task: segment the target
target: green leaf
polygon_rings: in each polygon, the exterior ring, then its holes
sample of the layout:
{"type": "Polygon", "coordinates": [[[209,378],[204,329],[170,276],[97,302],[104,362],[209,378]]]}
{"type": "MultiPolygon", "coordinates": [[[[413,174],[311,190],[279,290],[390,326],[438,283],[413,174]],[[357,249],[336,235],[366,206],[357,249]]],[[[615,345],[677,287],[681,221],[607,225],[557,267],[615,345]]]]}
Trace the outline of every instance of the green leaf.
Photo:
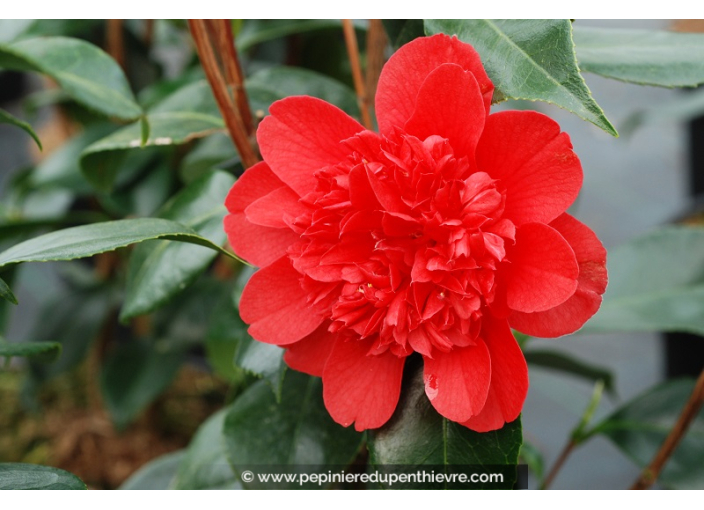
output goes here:
{"type": "Polygon", "coordinates": [[[55,361],[61,355],[62,347],[60,343],[54,342],[33,342],[11,343],[4,341],[0,337],[0,357],[26,357],[38,362],[49,363],[55,361]]]}
{"type": "Polygon", "coordinates": [[[395,50],[416,38],[424,36],[424,24],[422,19],[383,19],[383,25],[391,43],[395,50]]]}
{"type": "Polygon", "coordinates": [[[146,116],[149,127],[148,139],[142,139],[145,133],[144,118],[98,141],[86,148],[81,157],[81,168],[87,179],[99,190],[110,191],[120,168],[121,159],[127,151],[141,149],[145,147],[181,145],[224,129],[224,124],[207,81],[199,81],[187,85],[173,93],[149,111],[146,116]]]}
{"type": "MultiPolygon", "coordinates": [[[[127,285],[125,301],[119,318],[124,321],[135,316],[151,312],[188,287],[207,267],[217,255],[215,251],[196,245],[166,241],[152,241],[139,245],[131,255],[127,278],[127,285]]],[[[232,175],[218,171],[206,175],[191,184],[174,197],[163,207],[157,216],[178,222],[192,229],[203,237],[211,240],[218,245],[222,245],[226,239],[222,224],[226,211],[224,204],[225,197],[235,181],[232,175]]]]}
{"type": "Polygon", "coordinates": [[[699,227],[673,226],[653,231],[610,251],[608,261],[609,284],[599,311],[583,328],[585,332],[635,331],[678,331],[704,334],[704,229],[699,227]]]}
{"type": "Polygon", "coordinates": [[[228,133],[215,133],[198,142],[194,149],[192,150],[184,157],[179,170],[179,175],[184,182],[188,183],[192,182],[210,171],[217,169],[223,169],[230,170],[236,168],[240,162],[239,156],[228,133]]]}
{"type": "Polygon", "coordinates": [[[341,31],[341,24],[339,20],[318,20],[314,19],[306,20],[256,20],[252,19],[245,22],[236,37],[236,45],[239,51],[244,52],[257,44],[292,35],[315,31],[332,29],[341,31]]]}
{"type": "Polygon", "coordinates": [[[593,382],[601,380],[604,382],[604,388],[608,391],[613,394],[615,390],[613,374],[608,369],[585,363],[566,354],[557,351],[549,350],[526,350],[524,354],[526,361],[532,365],[555,370],[586,379],[593,382]]]}
{"type": "Polygon", "coordinates": [[[32,128],[30,124],[19,119],[13,116],[8,112],[0,108],[0,123],[5,123],[13,125],[23,130],[33,138],[37,144],[40,149],[42,149],[42,145],[40,140],[37,135],[32,128]]]}
{"type": "MultiPolygon", "coordinates": [[[[224,432],[228,459],[236,473],[241,474],[243,470],[265,466],[294,469],[298,466],[316,466],[322,468],[330,466],[346,466],[354,459],[360,448],[363,436],[352,429],[342,428],[331,419],[324,405],[322,395],[322,385],[320,380],[295,371],[287,371],[281,403],[277,404],[274,396],[264,381],[257,383],[246,390],[230,407],[225,421],[224,432]]],[[[296,488],[295,484],[259,482],[256,478],[250,482],[243,482],[244,488],[296,488]]]]}
{"type": "Polygon", "coordinates": [[[128,425],[169,385],[176,375],[184,359],[184,352],[161,349],[159,344],[151,345],[145,342],[137,341],[120,345],[105,361],[101,373],[100,382],[104,402],[117,429],[123,429],[128,425]]]}
{"type": "Polygon", "coordinates": [[[0,46],[0,68],[39,72],[47,75],[56,81],[62,89],[78,102],[104,115],[123,120],[134,120],[142,114],[142,110],[137,103],[121,68],[112,58],[99,48],[85,41],[64,37],[42,37],[0,46]]]}
{"type": "MultiPolygon", "coordinates": [[[[437,413],[426,396],[421,369],[417,369],[404,382],[401,398],[393,416],[382,428],[369,432],[370,463],[381,470],[385,466],[402,465],[410,468],[421,467],[431,468],[436,472],[466,472],[462,466],[487,467],[487,472],[501,471],[504,475],[504,483],[463,485],[464,488],[497,488],[512,489],[516,479],[516,466],[522,441],[522,431],[520,417],[499,430],[485,433],[477,433],[455,422],[449,421],[437,413]]],[[[439,485],[419,482],[390,487],[415,489],[435,487],[439,485]]]]}
{"type": "Polygon", "coordinates": [[[272,102],[286,97],[298,95],[306,95],[322,99],[337,106],[351,116],[359,116],[359,109],[355,92],[349,87],[338,81],[316,72],[296,67],[273,67],[256,72],[245,82],[251,101],[253,109],[266,112],[272,102]]]}
{"type": "Polygon", "coordinates": [[[172,488],[180,464],[185,456],[185,450],[180,450],[163,455],[153,460],[141,468],[133,474],[120,486],[120,490],[167,490],[172,488]]]}
{"type": "Polygon", "coordinates": [[[201,425],[188,447],[185,455],[181,461],[173,486],[174,489],[189,490],[217,489],[222,490],[235,490],[242,489],[242,485],[236,477],[227,459],[223,431],[227,410],[223,409],[213,415],[201,425]]]}
{"type": "Polygon", "coordinates": [[[521,447],[519,456],[521,463],[525,463],[530,471],[533,472],[539,483],[542,480],[544,471],[544,459],[542,453],[531,443],[524,441],[521,447]]]}
{"type": "Polygon", "coordinates": [[[625,29],[608,29],[574,26],[574,40],[580,69],[584,72],[589,72],[631,83],[669,87],[692,87],[704,83],[704,35],[661,31],[625,29]]]}
{"type": "Polygon", "coordinates": [[[9,302],[13,304],[17,305],[18,303],[17,299],[12,291],[5,281],[0,277],[0,297],[9,302]]]}
{"type": "MultiPolygon", "coordinates": [[[[652,388],[629,402],[599,423],[590,431],[589,435],[601,434],[607,437],[632,460],[641,467],[647,466],[653,458],[677,420],[694,388],[694,382],[690,380],[679,380],[667,382],[652,388]]],[[[668,461],[658,480],[665,487],[680,489],[704,489],[704,423],[704,415],[701,411],[698,416],[692,423],[687,433],[668,461]]]]}
{"type": "Polygon", "coordinates": [[[614,136],[618,134],[592,96],[580,73],[576,60],[572,34],[572,27],[569,20],[483,20],[425,20],[426,33],[433,34],[442,32],[451,35],[455,34],[463,41],[473,45],[480,55],[486,70],[496,89],[494,96],[495,102],[507,99],[518,99],[549,102],[572,112],[614,136]]]}
{"type": "Polygon", "coordinates": [[[0,463],[0,490],[86,490],[86,485],[78,477],[66,471],[52,467],[39,465],[18,463],[0,463]]]}
{"type": "Polygon", "coordinates": [[[0,267],[25,262],[39,262],[69,260],[87,257],[148,240],[159,239],[166,239],[201,245],[235,258],[233,255],[211,241],[200,236],[190,228],[172,221],[158,218],[140,218],[113,221],[81,226],[57,231],[20,243],[0,254],[0,267]]]}

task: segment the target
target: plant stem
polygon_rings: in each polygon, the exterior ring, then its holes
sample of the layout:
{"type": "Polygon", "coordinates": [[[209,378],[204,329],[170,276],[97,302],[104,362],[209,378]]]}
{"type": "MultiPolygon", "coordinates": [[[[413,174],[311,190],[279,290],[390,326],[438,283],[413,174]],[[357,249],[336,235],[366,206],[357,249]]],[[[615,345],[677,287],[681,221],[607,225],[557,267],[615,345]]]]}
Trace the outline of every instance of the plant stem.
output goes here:
{"type": "Polygon", "coordinates": [[[236,105],[243,124],[249,136],[253,135],[254,127],[252,120],[252,116],[244,84],[244,77],[234,43],[234,36],[232,32],[231,22],[227,19],[213,20],[213,25],[215,29],[216,42],[220,56],[225,72],[226,81],[233,93],[236,105]]]}
{"type": "Polygon", "coordinates": [[[245,168],[255,165],[259,160],[250,142],[249,137],[233,100],[229,93],[227,85],[219,68],[215,54],[208,35],[208,31],[204,20],[189,19],[188,22],[200,60],[230,135],[239,153],[245,168]]]}
{"type": "Polygon", "coordinates": [[[569,441],[562,450],[550,471],[540,486],[540,489],[548,489],[554,480],[574,448],[585,440],[589,435],[584,432],[595,412],[602,397],[605,384],[603,380],[599,380],[595,385],[592,396],[577,426],[572,430],[569,441]]]}
{"type": "MultiPolygon", "coordinates": [[[[366,78],[366,94],[370,99],[375,97],[378,82],[383,66],[385,59],[385,51],[388,41],[381,19],[369,19],[369,27],[367,35],[367,55],[366,78]]],[[[374,106],[370,104],[370,107],[374,106]]]]}
{"type": "Polygon", "coordinates": [[[658,478],[667,461],[674,452],[683,437],[701,409],[704,402],[704,369],[697,380],[694,388],[677,421],[660,448],[650,463],[643,471],[631,488],[633,490],[642,490],[650,488],[658,478]]]}
{"type": "Polygon", "coordinates": [[[108,19],[106,29],[106,41],[107,53],[119,64],[121,68],[125,69],[125,59],[123,39],[123,27],[122,29],[123,19],[108,19]]]}
{"type": "Polygon", "coordinates": [[[355,30],[351,20],[343,18],[342,22],[346,46],[350,61],[354,83],[362,120],[364,127],[371,130],[373,128],[369,111],[369,104],[365,89],[365,85],[360,62],[359,52],[355,30]]]}

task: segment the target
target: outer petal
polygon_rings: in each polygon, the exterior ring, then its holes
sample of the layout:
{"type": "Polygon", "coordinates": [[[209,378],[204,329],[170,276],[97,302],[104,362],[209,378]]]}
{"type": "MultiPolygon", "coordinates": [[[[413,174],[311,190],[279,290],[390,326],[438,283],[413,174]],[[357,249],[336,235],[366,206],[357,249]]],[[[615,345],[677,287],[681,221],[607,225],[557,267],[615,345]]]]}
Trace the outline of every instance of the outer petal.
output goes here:
{"type": "Polygon", "coordinates": [[[424,356],[424,377],[426,393],[431,403],[440,414],[453,421],[462,422],[479,413],[484,406],[487,398],[492,373],[490,354],[484,342],[478,339],[476,345],[462,348],[456,348],[449,352],[445,353],[435,349],[433,358],[424,356]]]}
{"type": "Polygon", "coordinates": [[[285,217],[295,218],[307,212],[308,208],[299,201],[299,196],[289,187],[283,184],[283,186],[271,192],[255,201],[245,209],[245,214],[248,220],[254,224],[276,228],[288,228],[287,224],[284,220],[285,217]]]}
{"type": "Polygon", "coordinates": [[[474,75],[463,70],[458,64],[442,64],[430,73],[418,92],[415,109],[405,126],[406,132],[416,136],[422,140],[435,134],[448,139],[457,156],[469,156],[473,159],[475,148],[483,130],[486,112],[480,88],[474,75]]]}
{"type": "Polygon", "coordinates": [[[563,303],[575,293],[578,283],[579,269],[574,252],[566,240],[554,228],[538,223],[528,223],[516,230],[516,244],[507,256],[511,262],[506,277],[506,303],[510,309],[527,313],[551,309],[563,303]]]}
{"type": "Polygon", "coordinates": [[[477,148],[476,159],[479,170],[487,172],[491,177],[500,180],[500,185],[506,189],[506,206],[504,217],[511,219],[517,226],[529,222],[548,223],[565,211],[575,201],[582,184],[582,169],[578,158],[573,151],[568,135],[560,132],[560,126],[546,115],[530,111],[507,111],[490,115],[487,119],[485,129],[477,148]]]}
{"type": "Polygon", "coordinates": [[[490,353],[492,370],[490,387],[485,406],[480,413],[461,424],[478,432],[486,432],[500,428],[506,423],[515,420],[520,413],[527,394],[529,384],[527,366],[522,352],[511,332],[506,321],[485,316],[483,320],[483,334],[490,353]]]}
{"type": "Polygon", "coordinates": [[[304,338],[288,347],[284,355],[284,360],[290,368],[318,377],[322,376],[325,365],[337,338],[337,334],[329,333],[328,330],[329,322],[324,322],[315,331],[304,338]]]}
{"type": "Polygon", "coordinates": [[[301,196],[313,191],[316,185],[315,172],[323,167],[341,162],[350,154],[350,149],[340,142],[365,129],[360,124],[338,108],[322,100],[306,96],[294,96],[275,102],[269,109],[271,114],[262,121],[257,132],[257,138],[262,155],[275,174],[301,196]]]}
{"type": "Polygon", "coordinates": [[[392,56],[384,67],[380,77],[376,95],[375,106],[380,132],[387,135],[396,127],[403,127],[414,112],[417,95],[428,75],[440,65],[448,63],[456,64],[474,74],[482,94],[487,114],[489,110],[494,88],[485,71],[478,54],[471,46],[460,41],[455,37],[439,34],[431,37],[419,38],[403,46],[392,56]]]}
{"type": "Polygon", "coordinates": [[[313,332],[324,320],[320,307],[308,305],[308,295],[302,288],[300,282],[301,275],[292,266],[288,258],[284,256],[272,264],[258,271],[252,276],[244,289],[240,303],[240,313],[243,320],[250,325],[249,332],[252,337],[262,342],[278,345],[287,345],[298,341],[313,332]]]}
{"type": "Polygon", "coordinates": [[[266,163],[262,162],[249,168],[237,181],[233,186],[226,199],[225,204],[230,214],[225,217],[224,226],[229,242],[236,254],[255,265],[262,267],[270,264],[285,254],[288,247],[298,240],[298,236],[289,229],[270,228],[254,224],[248,220],[244,210],[254,202],[285,185],[281,181],[270,169],[266,163]]]}
{"type": "Polygon", "coordinates": [[[337,339],[323,372],[323,394],[326,407],[335,421],[346,427],[354,422],[357,431],[381,427],[392,415],[398,402],[405,358],[395,356],[389,351],[379,355],[367,355],[373,343],[372,340],[345,340],[337,339]]]}
{"type": "Polygon", "coordinates": [[[596,313],[602,301],[601,295],[605,292],[607,282],[606,259],[606,250],[591,229],[568,214],[563,214],[549,224],[564,237],[574,250],[579,266],[578,287],[574,295],[562,304],[545,312],[527,313],[514,312],[509,318],[511,326],[529,335],[541,337],[556,337],[574,332],[596,313]]]}

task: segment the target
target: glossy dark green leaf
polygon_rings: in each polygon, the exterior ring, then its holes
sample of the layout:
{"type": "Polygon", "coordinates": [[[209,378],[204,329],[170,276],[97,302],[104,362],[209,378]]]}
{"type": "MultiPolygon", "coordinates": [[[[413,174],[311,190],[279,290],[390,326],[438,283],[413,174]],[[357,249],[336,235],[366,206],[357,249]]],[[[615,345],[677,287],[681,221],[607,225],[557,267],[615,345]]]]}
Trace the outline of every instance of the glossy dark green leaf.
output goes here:
{"type": "Polygon", "coordinates": [[[617,132],[593,98],[581,75],[577,65],[572,37],[572,27],[569,20],[424,20],[427,34],[444,33],[457,36],[463,41],[472,44],[480,55],[487,72],[496,87],[494,100],[517,99],[548,102],[572,112],[601,128],[608,133],[617,136],[617,132]]]}
{"type": "MultiPolygon", "coordinates": [[[[216,251],[196,245],[166,241],[154,241],[140,244],[131,255],[127,278],[126,298],[120,315],[121,321],[153,311],[190,285],[207,267],[217,255],[216,251]]],[[[234,177],[224,172],[217,171],[206,175],[194,182],[170,200],[157,215],[162,218],[175,221],[188,227],[218,245],[222,245],[227,238],[221,224],[227,211],[224,205],[225,197],[234,183],[234,177]]]]}
{"type": "Polygon", "coordinates": [[[86,485],[78,477],[66,471],[52,467],[32,464],[16,463],[0,463],[0,490],[86,490],[86,485]]]}
{"type": "Polygon", "coordinates": [[[63,90],[80,103],[102,114],[122,120],[132,120],[138,118],[142,112],[119,65],[101,49],[85,41],[66,37],[42,37],[0,46],[0,68],[43,73],[55,80],[63,90]]]}
{"type": "MultiPolygon", "coordinates": [[[[236,473],[241,474],[243,470],[254,469],[258,466],[278,466],[294,468],[299,465],[318,466],[346,466],[353,460],[360,448],[363,436],[350,428],[342,428],[331,419],[324,405],[322,395],[322,384],[320,380],[295,371],[287,371],[281,403],[277,404],[274,395],[264,381],[257,383],[246,390],[230,407],[225,421],[224,432],[228,459],[236,473]]],[[[295,484],[259,482],[256,478],[249,483],[243,482],[244,488],[296,488],[295,484]]]]}
{"type": "Polygon", "coordinates": [[[82,154],[81,167],[87,179],[100,190],[109,191],[112,187],[119,170],[120,158],[127,151],[140,149],[144,147],[180,145],[224,129],[224,124],[207,82],[199,81],[187,85],[173,93],[147,113],[149,128],[148,140],[143,141],[144,128],[142,121],[138,121],[90,145],[82,154]]]}
{"type": "MultiPolygon", "coordinates": [[[[588,435],[601,434],[608,438],[632,460],[641,467],[647,466],[653,458],[677,420],[694,388],[694,382],[690,380],[678,380],[662,384],[647,391],[624,405],[598,424],[590,431],[588,435]]],[[[663,485],[670,488],[685,489],[704,489],[704,423],[704,413],[700,412],[679,445],[668,461],[658,480],[663,485]]]]}
{"type": "Polygon", "coordinates": [[[100,379],[103,401],[116,427],[122,429],[133,421],[143,409],[153,401],[171,382],[176,375],[184,359],[184,352],[168,350],[158,343],[151,345],[146,342],[137,341],[121,345],[105,360],[100,379]]]}
{"type": "Polygon", "coordinates": [[[188,447],[185,455],[181,461],[173,485],[173,489],[196,490],[210,489],[231,490],[243,489],[241,483],[235,475],[227,459],[223,429],[228,409],[223,409],[214,414],[200,426],[188,447]]]}
{"type": "Polygon", "coordinates": [[[337,106],[351,116],[359,116],[359,109],[355,93],[352,89],[338,81],[316,72],[300,68],[290,67],[272,67],[253,74],[246,82],[247,89],[251,97],[252,109],[266,112],[273,101],[296,95],[306,95],[322,99],[337,106]]]}
{"type": "Polygon", "coordinates": [[[184,182],[190,183],[209,172],[215,169],[225,169],[229,170],[237,167],[240,162],[239,156],[228,133],[215,133],[198,142],[194,149],[189,152],[183,160],[181,164],[179,174],[184,182]]]}
{"type": "Polygon", "coordinates": [[[161,456],[148,463],[133,474],[120,486],[120,490],[172,490],[177,471],[186,454],[185,450],[179,450],[161,456]]]}
{"type": "Polygon", "coordinates": [[[42,149],[42,145],[40,140],[37,135],[32,128],[30,124],[15,117],[6,111],[0,108],[0,123],[4,123],[8,124],[13,125],[23,130],[33,138],[37,144],[40,149],[42,149]]]}
{"type": "Polygon", "coordinates": [[[631,83],[669,87],[692,87],[704,83],[704,34],[684,33],[661,31],[626,29],[611,29],[575,26],[573,35],[580,69],[584,72],[589,72],[631,83]]]}
{"type": "Polygon", "coordinates": [[[238,50],[243,52],[258,44],[291,35],[321,30],[342,30],[340,20],[318,20],[314,19],[304,20],[278,20],[274,19],[268,20],[246,20],[236,37],[236,43],[238,50]]]}
{"type": "Polygon", "coordinates": [[[586,379],[592,382],[595,382],[600,380],[604,382],[604,388],[611,393],[615,391],[613,374],[608,370],[604,368],[586,363],[561,352],[550,350],[531,350],[524,351],[524,355],[527,362],[531,365],[554,370],[586,379]]]}
{"type": "MultiPolygon", "coordinates": [[[[522,440],[522,431],[520,417],[499,430],[485,433],[477,433],[457,423],[447,420],[435,411],[425,393],[422,370],[418,369],[404,380],[404,389],[394,415],[382,428],[369,432],[369,446],[371,464],[381,469],[385,466],[401,465],[411,467],[432,467],[436,472],[443,469],[449,472],[463,472],[459,466],[487,467],[487,471],[507,465],[503,483],[481,484],[472,485],[466,488],[512,488],[516,480],[516,467],[522,440]]],[[[418,489],[438,486],[427,483],[411,483],[390,488],[418,489]]]]}
{"type": "Polygon", "coordinates": [[[13,304],[17,305],[18,303],[17,299],[12,291],[5,281],[0,277],[0,297],[5,300],[13,304]]]}
{"type": "Polygon", "coordinates": [[[62,347],[60,343],[54,342],[34,342],[12,343],[4,341],[0,338],[0,357],[23,357],[30,358],[34,361],[48,363],[55,361],[61,354],[62,347]]]}
{"type": "Polygon", "coordinates": [[[202,237],[188,227],[172,221],[158,218],[139,218],[113,221],[81,226],[57,231],[20,243],[0,254],[0,267],[25,262],[39,262],[69,260],[87,257],[148,240],[165,239],[197,244],[234,257],[222,248],[211,241],[202,237]]]}
{"type": "Polygon", "coordinates": [[[384,19],[383,24],[384,28],[393,47],[396,49],[414,39],[425,35],[424,28],[424,24],[422,19],[384,19]]]}
{"type": "Polygon", "coordinates": [[[679,331],[704,334],[704,229],[700,227],[672,226],[653,231],[610,251],[608,259],[609,284],[599,311],[582,329],[586,332],[633,331],[679,331]]]}

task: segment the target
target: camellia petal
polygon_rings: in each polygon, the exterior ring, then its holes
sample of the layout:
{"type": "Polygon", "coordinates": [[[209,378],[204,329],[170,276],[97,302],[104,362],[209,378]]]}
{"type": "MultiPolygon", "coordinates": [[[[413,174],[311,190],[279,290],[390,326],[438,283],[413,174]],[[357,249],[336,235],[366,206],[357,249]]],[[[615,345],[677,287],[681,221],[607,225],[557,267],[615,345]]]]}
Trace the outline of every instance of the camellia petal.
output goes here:
{"type": "Polygon", "coordinates": [[[398,357],[388,351],[379,355],[368,355],[372,340],[357,341],[337,339],[323,371],[323,392],[325,404],[333,419],[345,427],[354,422],[356,430],[360,431],[381,426],[390,418],[394,411],[399,399],[405,358],[398,357]]]}
{"type": "Polygon", "coordinates": [[[240,313],[243,320],[250,325],[249,331],[250,335],[260,341],[277,345],[285,345],[297,342],[314,331],[325,320],[319,309],[308,304],[308,295],[300,285],[301,275],[294,269],[287,257],[283,257],[272,264],[258,271],[252,276],[244,289],[240,303],[240,313]]]}
{"type": "Polygon", "coordinates": [[[250,205],[265,196],[284,186],[283,182],[272,172],[266,163],[261,162],[248,169],[237,181],[227,196],[225,204],[230,214],[224,218],[224,229],[228,236],[228,240],[233,249],[239,256],[255,265],[262,267],[270,264],[284,255],[287,249],[298,237],[290,229],[269,228],[254,224],[246,218],[245,211],[250,205]]]}
{"type": "Polygon", "coordinates": [[[508,307],[513,310],[524,312],[544,311],[555,307],[563,303],[574,294],[578,285],[579,268],[574,252],[566,240],[554,228],[538,223],[529,223],[516,230],[516,244],[510,254],[511,263],[507,279],[506,298],[508,307]]]}
{"type": "Polygon", "coordinates": [[[606,259],[606,250],[591,229],[568,214],[563,214],[549,225],[561,234],[574,250],[579,267],[578,287],[574,295],[562,304],[545,312],[527,313],[515,312],[508,318],[512,327],[531,336],[546,337],[556,337],[572,333],[582,327],[586,321],[594,315],[600,306],[607,282],[606,259]]]}
{"type": "Polygon", "coordinates": [[[396,127],[403,127],[411,117],[415,109],[417,95],[428,75],[441,65],[449,63],[458,65],[475,76],[482,94],[486,111],[488,113],[494,88],[484,69],[479,55],[471,46],[460,41],[455,37],[439,34],[431,37],[419,38],[401,47],[392,56],[384,67],[380,76],[375,102],[375,108],[381,134],[388,134],[396,127]]]}
{"type": "Polygon", "coordinates": [[[424,356],[424,377],[426,393],[431,403],[440,414],[453,421],[464,422],[481,411],[486,401],[491,379],[492,365],[489,351],[484,341],[480,340],[473,346],[458,348],[446,353],[437,350],[432,358],[424,356]]]}
{"type": "Polygon", "coordinates": [[[405,126],[405,131],[422,139],[435,135],[448,139],[456,154],[473,157],[477,143],[482,133],[486,112],[478,83],[474,75],[463,70],[458,64],[442,64],[430,73],[420,88],[416,101],[416,108],[405,126]]]}
{"type": "Polygon", "coordinates": [[[318,377],[322,377],[324,368],[338,335],[328,332],[329,323],[325,322],[319,326],[316,330],[299,341],[295,343],[288,345],[283,359],[290,368],[318,377]]]}
{"type": "Polygon", "coordinates": [[[276,102],[270,106],[270,115],[261,122],[257,132],[257,139],[262,155],[275,174],[302,197],[315,189],[316,183],[315,172],[329,165],[334,165],[347,157],[350,151],[340,142],[364,130],[360,124],[338,108],[321,100],[306,96],[294,96],[276,102]]]}
{"type": "Polygon", "coordinates": [[[530,111],[507,111],[490,115],[487,120],[482,137],[477,147],[476,160],[479,170],[486,172],[493,178],[499,180],[501,188],[506,189],[506,207],[504,215],[518,226],[528,222],[548,223],[565,211],[574,201],[581,187],[583,179],[581,165],[573,150],[568,134],[561,132],[558,124],[545,115],[530,111]]]}
{"type": "Polygon", "coordinates": [[[491,366],[492,370],[490,387],[485,405],[479,414],[462,423],[466,427],[478,432],[485,432],[501,428],[504,424],[515,420],[521,411],[529,386],[527,365],[521,350],[505,320],[498,320],[487,317],[483,322],[483,331],[482,335],[486,342],[491,359],[491,366]]]}

